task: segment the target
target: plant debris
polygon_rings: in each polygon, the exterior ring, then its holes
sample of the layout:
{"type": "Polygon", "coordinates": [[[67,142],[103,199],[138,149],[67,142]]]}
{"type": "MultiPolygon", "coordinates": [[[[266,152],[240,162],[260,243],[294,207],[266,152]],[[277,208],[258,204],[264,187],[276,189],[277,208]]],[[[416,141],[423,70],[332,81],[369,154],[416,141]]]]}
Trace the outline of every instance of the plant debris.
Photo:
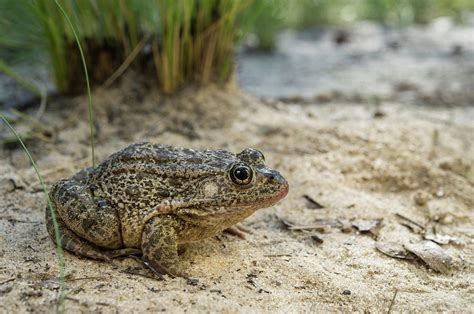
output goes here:
{"type": "Polygon", "coordinates": [[[458,244],[460,243],[458,238],[456,237],[451,236],[442,234],[438,234],[431,233],[424,235],[424,239],[429,240],[441,245],[449,244],[451,242],[458,244]]]}
{"type": "Polygon", "coordinates": [[[406,250],[402,244],[391,242],[378,241],[375,245],[377,249],[378,250],[384,254],[391,257],[402,259],[412,260],[416,260],[417,256],[410,252],[406,250]]]}
{"type": "Polygon", "coordinates": [[[310,209],[321,209],[325,207],[318,202],[312,198],[308,195],[303,195],[303,196],[305,199],[307,204],[307,208],[310,209]]]}
{"type": "Polygon", "coordinates": [[[398,243],[378,241],[376,244],[376,248],[385,255],[395,258],[411,260],[420,260],[426,264],[430,268],[440,273],[447,274],[453,267],[454,263],[452,258],[437,244],[431,241],[424,241],[402,245],[398,243]]]}
{"type": "Polygon", "coordinates": [[[452,269],[454,263],[452,257],[449,256],[444,249],[434,242],[426,240],[418,243],[412,243],[404,245],[405,249],[416,255],[432,269],[436,271],[441,273],[446,274],[452,269]]]}
{"type": "Polygon", "coordinates": [[[334,227],[340,227],[340,223],[336,220],[330,219],[324,219],[316,220],[314,224],[306,225],[297,225],[284,219],[279,219],[288,230],[315,230],[322,233],[326,233],[330,232],[331,228],[334,227]]]}
{"type": "Polygon", "coordinates": [[[193,286],[198,286],[199,282],[199,279],[195,278],[187,278],[187,284],[193,286]]]}
{"type": "Polygon", "coordinates": [[[323,243],[324,241],[323,239],[318,236],[319,235],[313,234],[315,235],[311,235],[311,239],[313,240],[314,244],[319,245],[323,243]]]}
{"type": "Polygon", "coordinates": [[[342,219],[338,219],[339,224],[340,222],[341,227],[341,231],[344,233],[350,233],[352,230],[352,223],[348,220],[342,219]]]}
{"type": "Polygon", "coordinates": [[[413,232],[418,234],[422,234],[425,233],[426,229],[424,226],[407,217],[402,215],[398,213],[394,214],[400,219],[403,221],[399,223],[412,231],[413,232]]]}
{"type": "Polygon", "coordinates": [[[418,191],[414,194],[413,199],[414,201],[417,206],[424,206],[427,204],[431,197],[431,195],[425,191],[418,191]]]}
{"type": "Polygon", "coordinates": [[[369,233],[376,237],[377,237],[382,226],[381,221],[382,223],[382,219],[377,219],[375,220],[359,220],[352,223],[352,226],[357,229],[360,233],[369,233]]]}

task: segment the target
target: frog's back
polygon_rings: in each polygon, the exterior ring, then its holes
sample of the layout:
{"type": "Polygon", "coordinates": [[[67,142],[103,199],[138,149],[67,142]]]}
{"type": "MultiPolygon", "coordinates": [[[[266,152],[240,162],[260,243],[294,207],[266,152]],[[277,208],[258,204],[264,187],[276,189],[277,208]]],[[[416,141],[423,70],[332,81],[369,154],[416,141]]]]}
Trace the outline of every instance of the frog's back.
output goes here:
{"type": "Polygon", "coordinates": [[[162,204],[171,202],[177,199],[194,199],[196,189],[205,177],[214,176],[222,172],[227,165],[229,159],[235,159],[235,155],[224,151],[198,151],[190,149],[178,148],[160,144],[140,143],[131,145],[112,155],[99,166],[92,176],[90,182],[98,187],[106,199],[116,208],[121,219],[124,245],[128,247],[139,247],[142,232],[146,218],[156,214],[162,204]]]}

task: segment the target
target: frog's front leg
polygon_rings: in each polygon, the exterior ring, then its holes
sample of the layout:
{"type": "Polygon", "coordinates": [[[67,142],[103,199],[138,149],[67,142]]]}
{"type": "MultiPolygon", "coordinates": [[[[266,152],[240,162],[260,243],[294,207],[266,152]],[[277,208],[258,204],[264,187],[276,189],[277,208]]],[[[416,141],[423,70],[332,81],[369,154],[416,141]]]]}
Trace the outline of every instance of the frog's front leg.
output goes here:
{"type": "Polygon", "coordinates": [[[160,215],[154,217],[147,222],[144,228],[142,238],[142,243],[143,261],[153,272],[160,274],[167,274],[173,276],[187,277],[185,273],[180,269],[179,264],[177,235],[177,231],[179,227],[179,223],[176,218],[170,215],[160,215]]]}

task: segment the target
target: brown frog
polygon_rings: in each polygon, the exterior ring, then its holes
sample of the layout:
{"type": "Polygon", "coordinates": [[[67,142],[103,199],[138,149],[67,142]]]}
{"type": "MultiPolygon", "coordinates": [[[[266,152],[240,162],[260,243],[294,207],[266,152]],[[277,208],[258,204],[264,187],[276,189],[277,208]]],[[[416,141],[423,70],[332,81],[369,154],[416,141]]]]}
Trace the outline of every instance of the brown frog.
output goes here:
{"type": "MultiPolygon", "coordinates": [[[[289,188],[288,183],[280,173],[266,166],[262,152],[249,148],[237,154],[221,150],[196,150],[149,143],[141,143],[131,145],[112,155],[96,168],[86,168],[70,178],[55,183],[50,192],[60,230],[62,247],[73,253],[95,259],[106,260],[120,256],[142,253],[144,263],[156,273],[177,276],[185,276],[178,258],[178,245],[211,237],[226,229],[240,234],[234,225],[261,208],[269,207],[286,196],[289,188]]],[[[46,219],[48,232],[54,240],[54,228],[50,211],[46,209],[46,219]]]]}

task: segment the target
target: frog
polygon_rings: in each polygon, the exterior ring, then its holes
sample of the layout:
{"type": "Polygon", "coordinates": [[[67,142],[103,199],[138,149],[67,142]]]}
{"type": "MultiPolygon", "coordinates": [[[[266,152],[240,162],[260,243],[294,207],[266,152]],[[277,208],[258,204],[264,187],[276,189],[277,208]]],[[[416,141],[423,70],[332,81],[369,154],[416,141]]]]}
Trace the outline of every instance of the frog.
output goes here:
{"type": "Polygon", "coordinates": [[[121,256],[140,255],[145,265],[158,276],[188,277],[186,268],[180,259],[179,250],[184,244],[203,240],[227,231],[242,237],[245,233],[238,223],[251,215],[259,209],[270,207],[284,198],[289,190],[289,183],[278,171],[266,166],[264,154],[257,149],[247,148],[236,154],[223,150],[198,150],[144,142],[130,145],[111,155],[96,167],[85,168],[72,176],[54,183],[49,192],[53,210],[46,209],[46,228],[53,241],[69,252],[96,260],[108,261],[121,256]],[[57,241],[53,214],[60,235],[57,241]]]}

